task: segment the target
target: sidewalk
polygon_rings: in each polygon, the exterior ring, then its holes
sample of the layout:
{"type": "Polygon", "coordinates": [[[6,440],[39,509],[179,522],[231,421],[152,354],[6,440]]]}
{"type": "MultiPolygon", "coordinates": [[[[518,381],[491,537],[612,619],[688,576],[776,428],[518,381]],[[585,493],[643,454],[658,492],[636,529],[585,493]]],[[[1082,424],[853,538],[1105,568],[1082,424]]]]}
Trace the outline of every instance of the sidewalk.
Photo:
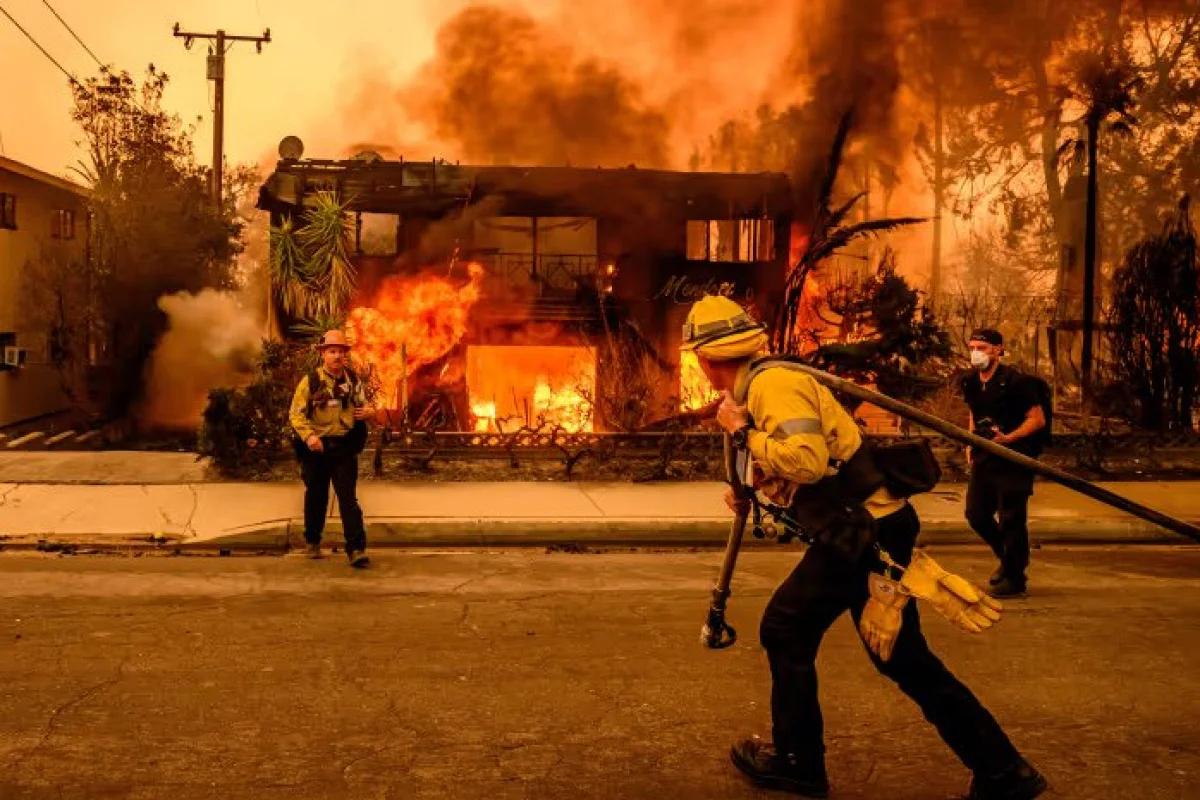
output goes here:
{"type": "MultiPolygon", "coordinates": [[[[435,546],[571,544],[709,546],[724,543],[732,516],[722,503],[723,483],[398,483],[362,481],[359,496],[368,520],[370,544],[435,546]]],[[[302,485],[297,483],[152,482],[144,477],[140,483],[89,485],[42,482],[0,484],[0,543],[26,545],[40,542],[85,545],[124,545],[156,541],[188,546],[278,548],[302,543],[302,485]]],[[[1096,542],[1183,542],[1187,540],[1054,484],[1039,483],[1030,507],[1030,530],[1035,543],[1096,542]]],[[[936,492],[914,499],[923,521],[925,543],[978,543],[963,519],[964,484],[943,484],[936,492]]],[[[1106,488],[1173,516],[1200,524],[1200,482],[1104,483],[1106,488]]],[[[340,541],[334,508],[326,540],[340,541]]]]}

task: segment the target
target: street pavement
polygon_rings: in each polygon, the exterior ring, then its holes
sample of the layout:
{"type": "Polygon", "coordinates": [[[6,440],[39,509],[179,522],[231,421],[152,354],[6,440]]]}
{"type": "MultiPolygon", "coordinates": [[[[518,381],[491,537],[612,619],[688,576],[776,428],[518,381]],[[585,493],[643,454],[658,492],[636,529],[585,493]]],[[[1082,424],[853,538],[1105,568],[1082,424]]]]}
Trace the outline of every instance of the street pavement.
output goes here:
{"type": "MultiPolygon", "coordinates": [[[[736,647],[715,653],[699,647],[698,632],[721,557],[717,552],[619,552],[572,554],[478,548],[468,551],[376,550],[372,569],[353,572],[342,558],[72,555],[25,552],[0,554],[0,798],[30,798],[421,798],[564,800],[627,798],[731,800],[778,796],[751,788],[727,761],[728,745],[739,735],[769,731],[769,673],[757,640],[757,622],[771,591],[799,558],[796,548],[744,553],[730,603],[730,620],[742,635],[736,647]]],[[[1054,798],[1176,800],[1198,796],[1200,696],[1200,547],[1046,547],[1035,555],[1030,597],[1007,602],[1004,621],[987,635],[965,635],[926,610],[922,623],[935,649],[996,715],[1020,749],[1048,775],[1054,798]]],[[[911,800],[961,795],[969,777],[910,702],[874,672],[845,616],[828,633],[819,662],[833,797],[911,800]]],[[[936,549],[943,564],[981,582],[993,566],[981,547],[936,549]]]]}
{"type": "MultiPolygon", "coordinates": [[[[218,482],[192,453],[4,453],[0,459],[0,546],[66,545],[123,546],[156,541],[173,546],[286,550],[302,545],[303,487],[299,482],[218,482]]],[[[427,546],[584,544],[674,545],[718,545],[727,538],[731,514],[722,501],[725,485],[712,482],[436,482],[371,480],[363,478],[358,488],[373,545],[427,546]]],[[[1055,484],[1039,481],[1030,508],[1030,527],[1035,544],[1071,542],[1176,542],[1178,536],[1055,484]]],[[[913,501],[921,517],[926,542],[967,543],[978,541],[963,519],[965,485],[946,483],[913,501]]],[[[1105,488],[1174,517],[1200,525],[1200,481],[1149,481],[1102,483],[1105,488]]],[[[328,534],[332,542],[341,539],[336,501],[330,500],[328,534]]]]}

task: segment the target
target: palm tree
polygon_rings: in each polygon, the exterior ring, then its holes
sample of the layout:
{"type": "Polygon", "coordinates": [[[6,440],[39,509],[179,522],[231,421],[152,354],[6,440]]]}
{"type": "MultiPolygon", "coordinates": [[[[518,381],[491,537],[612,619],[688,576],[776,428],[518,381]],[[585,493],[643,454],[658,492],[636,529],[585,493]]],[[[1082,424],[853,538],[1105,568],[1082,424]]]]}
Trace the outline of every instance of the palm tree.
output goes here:
{"type": "Polygon", "coordinates": [[[1077,72],[1080,89],[1076,97],[1084,103],[1086,110],[1082,119],[1086,133],[1085,142],[1070,142],[1064,147],[1077,151],[1085,146],[1088,175],[1086,207],[1081,363],[1082,381],[1082,398],[1086,408],[1091,396],[1095,303],[1095,276],[1097,253],[1098,191],[1098,153],[1101,128],[1122,135],[1130,135],[1138,120],[1131,114],[1135,104],[1134,96],[1143,83],[1128,62],[1115,59],[1111,53],[1104,56],[1090,56],[1079,65],[1077,72]]]}
{"type": "Polygon", "coordinates": [[[320,336],[325,330],[342,325],[355,289],[357,276],[349,255],[352,225],[348,210],[349,200],[339,198],[334,192],[322,191],[315,195],[313,206],[305,212],[302,225],[297,227],[291,218],[285,218],[278,227],[271,229],[271,277],[276,299],[284,313],[299,321],[292,328],[303,335],[320,336]]]}
{"type": "Polygon", "coordinates": [[[859,193],[837,208],[829,207],[851,126],[852,116],[851,110],[842,116],[826,164],[825,173],[817,194],[813,228],[803,251],[789,273],[785,283],[784,296],[774,333],[773,350],[778,353],[793,353],[798,345],[797,323],[803,301],[803,291],[808,275],[830,256],[860,238],[923,222],[920,218],[897,218],[870,220],[843,227],[845,219],[866,193],[859,193]]]}

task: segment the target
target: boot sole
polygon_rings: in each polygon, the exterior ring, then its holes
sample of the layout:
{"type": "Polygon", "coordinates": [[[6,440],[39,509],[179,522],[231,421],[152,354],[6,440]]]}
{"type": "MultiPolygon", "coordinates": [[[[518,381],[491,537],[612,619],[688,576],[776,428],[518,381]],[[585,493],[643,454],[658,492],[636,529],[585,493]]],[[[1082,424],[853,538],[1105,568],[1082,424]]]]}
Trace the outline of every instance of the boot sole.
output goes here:
{"type": "Polygon", "coordinates": [[[789,778],[778,776],[767,776],[756,772],[738,756],[736,746],[730,749],[730,756],[733,763],[738,769],[760,787],[789,792],[806,798],[827,798],[829,794],[828,789],[801,783],[789,778]]]}
{"type": "MultiPolygon", "coordinates": [[[[1036,778],[1021,786],[1018,791],[1013,791],[1003,795],[995,795],[994,800],[1034,800],[1049,790],[1049,784],[1045,777],[1039,774],[1036,778]]],[[[993,800],[993,797],[989,797],[976,793],[970,793],[962,800],[993,800]]]]}

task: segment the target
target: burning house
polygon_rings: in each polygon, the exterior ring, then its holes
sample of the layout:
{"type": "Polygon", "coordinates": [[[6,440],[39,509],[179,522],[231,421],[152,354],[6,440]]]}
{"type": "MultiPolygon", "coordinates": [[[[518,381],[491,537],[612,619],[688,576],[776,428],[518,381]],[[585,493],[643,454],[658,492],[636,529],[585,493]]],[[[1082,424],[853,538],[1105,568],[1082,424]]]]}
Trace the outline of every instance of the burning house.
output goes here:
{"type": "Polygon", "coordinates": [[[553,423],[571,431],[621,428],[611,395],[634,394],[628,359],[650,366],[652,390],[642,401],[662,409],[696,407],[709,399],[707,386],[694,363],[680,363],[678,345],[689,304],[706,293],[723,293],[751,308],[764,320],[772,320],[781,294],[789,250],[793,198],[787,177],[779,174],[726,174],[560,167],[467,166],[440,162],[386,161],[372,153],[341,161],[302,159],[298,141],[293,139],[260,192],[259,208],[269,211],[274,228],[290,217],[298,223],[321,192],[333,192],[354,218],[352,257],[358,278],[347,324],[359,354],[377,367],[388,404],[415,425],[448,430],[511,430],[524,424],[553,423]]]}

